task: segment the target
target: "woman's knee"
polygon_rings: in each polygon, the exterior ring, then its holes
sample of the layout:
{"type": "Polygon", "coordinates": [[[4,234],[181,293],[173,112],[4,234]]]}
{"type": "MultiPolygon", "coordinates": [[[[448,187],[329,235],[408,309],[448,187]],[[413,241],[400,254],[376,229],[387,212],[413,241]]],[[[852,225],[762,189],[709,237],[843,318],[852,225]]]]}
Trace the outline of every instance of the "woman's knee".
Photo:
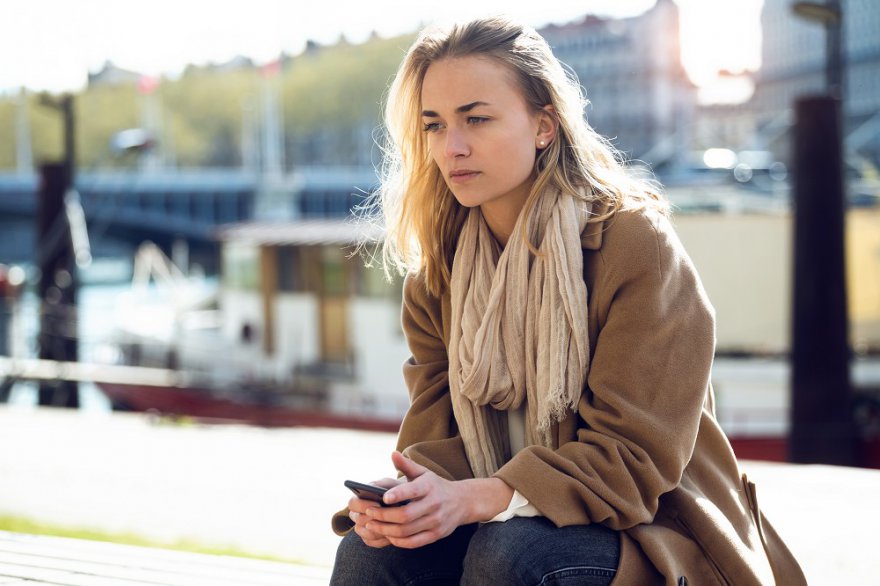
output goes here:
{"type": "Polygon", "coordinates": [[[619,534],[601,526],[588,526],[557,528],[545,518],[516,518],[503,523],[492,523],[482,526],[472,539],[465,558],[462,584],[484,585],[499,584],[608,584],[614,576],[619,559],[619,534]]]}
{"type": "Polygon", "coordinates": [[[332,586],[359,585],[394,585],[405,584],[458,585],[461,574],[461,563],[475,526],[465,526],[458,529],[450,536],[435,543],[414,549],[403,549],[392,546],[378,548],[368,547],[356,533],[351,532],[344,537],[338,546],[331,582],[332,586]]]}
{"type": "Polygon", "coordinates": [[[469,585],[517,584],[528,578],[521,575],[524,571],[528,572],[528,567],[520,568],[520,540],[529,537],[516,526],[519,521],[515,519],[502,523],[491,523],[481,526],[471,540],[464,560],[462,584],[469,585]]]}
{"type": "Polygon", "coordinates": [[[381,559],[384,555],[381,549],[369,547],[363,541],[355,532],[351,531],[343,537],[338,546],[330,585],[340,586],[364,584],[364,578],[371,576],[381,569],[384,565],[381,559]]]}

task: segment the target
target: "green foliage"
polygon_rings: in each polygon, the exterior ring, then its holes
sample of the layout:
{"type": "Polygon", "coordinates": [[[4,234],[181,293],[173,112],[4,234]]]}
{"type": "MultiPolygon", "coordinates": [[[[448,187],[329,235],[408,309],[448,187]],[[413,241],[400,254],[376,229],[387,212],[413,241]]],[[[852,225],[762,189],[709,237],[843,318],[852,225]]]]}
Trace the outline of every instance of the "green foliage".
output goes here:
{"type": "Polygon", "coordinates": [[[61,161],[63,157],[63,122],[60,113],[55,109],[39,104],[39,96],[29,96],[28,104],[33,156],[34,164],[51,161],[61,161]]]}
{"type": "MultiPolygon", "coordinates": [[[[375,38],[358,46],[343,42],[299,55],[287,60],[282,71],[276,78],[264,79],[256,68],[221,71],[191,67],[177,80],[164,79],[152,96],[142,96],[132,83],[109,86],[95,85],[75,95],[77,164],[82,168],[127,164],[131,162],[112,153],[109,146],[110,139],[117,131],[141,126],[145,99],[154,100],[162,128],[161,147],[171,153],[179,166],[239,165],[244,117],[258,118],[262,108],[264,84],[277,84],[287,141],[329,131],[344,136],[358,126],[378,126],[384,92],[413,38],[408,35],[389,39],[375,38]]],[[[62,121],[59,112],[41,105],[36,94],[28,97],[34,163],[63,157],[62,121]]],[[[18,96],[12,95],[0,98],[0,169],[15,168],[15,123],[18,96]]]]}
{"type": "Polygon", "coordinates": [[[80,166],[88,168],[98,166],[106,166],[113,163],[114,155],[110,150],[110,140],[115,133],[121,130],[139,126],[138,103],[139,96],[131,84],[121,86],[99,86],[79,94],[75,99],[77,161],[80,166]]]}
{"type": "Polygon", "coordinates": [[[312,55],[307,54],[295,59],[290,70],[285,72],[282,90],[286,128],[288,132],[313,132],[325,125],[335,129],[356,124],[361,121],[378,122],[383,95],[408,46],[414,40],[410,36],[381,40],[376,40],[364,45],[341,44],[312,55]]]}
{"type": "Polygon", "coordinates": [[[16,148],[15,144],[16,130],[16,110],[17,106],[14,98],[0,101],[0,139],[0,169],[11,168],[15,167],[16,163],[16,148]]]}

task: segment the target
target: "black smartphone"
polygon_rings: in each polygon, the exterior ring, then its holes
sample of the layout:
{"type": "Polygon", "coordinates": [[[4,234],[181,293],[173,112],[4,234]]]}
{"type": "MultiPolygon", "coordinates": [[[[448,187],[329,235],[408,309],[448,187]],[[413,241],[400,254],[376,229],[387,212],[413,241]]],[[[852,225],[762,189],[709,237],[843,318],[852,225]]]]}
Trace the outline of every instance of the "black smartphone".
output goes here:
{"type": "Polygon", "coordinates": [[[344,485],[352,491],[357,496],[362,499],[374,501],[378,503],[382,506],[401,506],[407,504],[409,500],[389,505],[382,500],[383,496],[388,489],[374,485],[362,483],[350,480],[345,480],[344,485]]]}

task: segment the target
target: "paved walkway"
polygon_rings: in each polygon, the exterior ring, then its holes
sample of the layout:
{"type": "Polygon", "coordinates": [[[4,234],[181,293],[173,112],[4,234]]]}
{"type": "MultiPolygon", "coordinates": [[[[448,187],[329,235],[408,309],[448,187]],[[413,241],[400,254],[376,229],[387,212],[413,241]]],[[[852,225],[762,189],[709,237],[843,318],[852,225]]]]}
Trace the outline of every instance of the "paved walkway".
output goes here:
{"type": "MultiPolygon", "coordinates": [[[[329,530],[329,517],[349,499],[342,482],[347,478],[366,481],[393,474],[389,455],[394,446],[393,434],[317,429],[270,430],[240,426],[175,425],[136,414],[106,414],[0,407],[0,513],[65,526],[135,534],[161,542],[194,541],[295,560],[326,576],[339,539],[329,530]]],[[[743,461],[742,467],[757,484],[761,506],[803,565],[811,584],[871,584],[880,576],[880,558],[875,551],[876,531],[880,524],[880,471],[823,466],[798,466],[743,461]]]]}

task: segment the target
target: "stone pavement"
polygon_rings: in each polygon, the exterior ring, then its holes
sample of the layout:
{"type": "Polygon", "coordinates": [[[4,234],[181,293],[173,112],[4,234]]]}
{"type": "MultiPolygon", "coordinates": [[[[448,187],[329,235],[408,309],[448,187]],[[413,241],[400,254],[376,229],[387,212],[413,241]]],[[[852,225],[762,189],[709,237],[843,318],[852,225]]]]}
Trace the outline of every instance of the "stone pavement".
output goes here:
{"type": "MultiPolygon", "coordinates": [[[[342,484],[345,479],[368,481],[395,474],[389,458],[395,439],[392,434],[322,429],[264,429],[232,425],[173,424],[138,414],[94,413],[3,406],[0,412],[0,513],[58,525],[134,534],[162,542],[193,541],[295,560],[326,577],[339,539],[328,528],[331,514],[345,505],[349,494],[342,484]]],[[[741,466],[757,484],[760,506],[801,562],[811,584],[872,584],[880,573],[880,556],[873,550],[880,521],[880,471],[826,466],[801,466],[745,461],[741,466]]]]}

